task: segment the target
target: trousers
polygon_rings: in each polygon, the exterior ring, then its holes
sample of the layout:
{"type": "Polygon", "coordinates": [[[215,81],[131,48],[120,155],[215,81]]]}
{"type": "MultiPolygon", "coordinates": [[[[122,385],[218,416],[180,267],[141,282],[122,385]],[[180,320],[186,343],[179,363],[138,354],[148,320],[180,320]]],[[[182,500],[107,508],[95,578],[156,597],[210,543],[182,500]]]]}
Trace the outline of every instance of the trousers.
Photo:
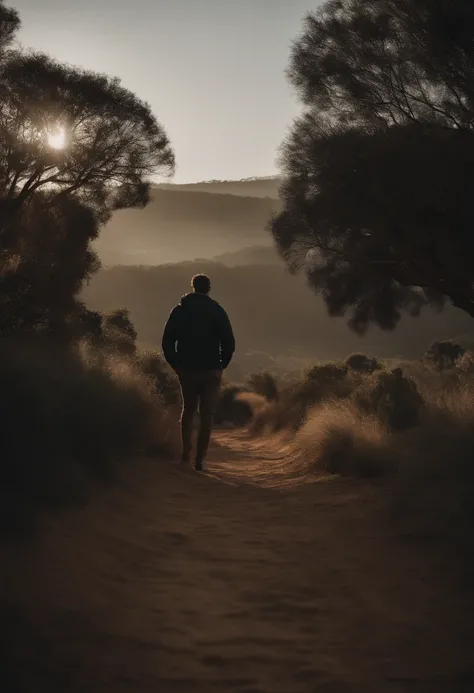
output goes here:
{"type": "Polygon", "coordinates": [[[201,465],[207,453],[210,441],[214,414],[218,400],[222,378],[222,372],[218,370],[207,371],[189,372],[180,371],[178,375],[181,389],[182,399],[181,431],[182,439],[182,458],[183,462],[189,461],[192,447],[192,436],[195,417],[198,410],[200,419],[196,453],[196,462],[201,465]]]}

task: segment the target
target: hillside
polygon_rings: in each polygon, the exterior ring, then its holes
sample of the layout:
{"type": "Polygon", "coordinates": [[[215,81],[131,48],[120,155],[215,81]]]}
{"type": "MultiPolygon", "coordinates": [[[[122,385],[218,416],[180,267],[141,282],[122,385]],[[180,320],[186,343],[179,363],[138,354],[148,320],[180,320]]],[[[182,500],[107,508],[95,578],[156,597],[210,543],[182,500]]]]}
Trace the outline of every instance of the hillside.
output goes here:
{"type": "Polygon", "coordinates": [[[149,265],[192,260],[196,258],[210,258],[223,253],[234,252],[247,246],[260,245],[271,245],[271,237],[268,231],[268,223],[279,204],[277,200],[267,197],[221,193],[216,195],[210,183],[205,191],[194,190],[193,186],[171,186],[153,189],[151,203],[144,209],[124,210],[116,213],[102,232],[94,247],[105,265],[124,264],[145,264],[149,265]]]}
{"type": "Polygon", "coordinates": [[[261,246],[257,245],[255,246],[247,247],[233,252],[223,253],[214,257],[213,261],[218,262],[230,267],[252,265],[274,265],[283,266],[283,261],[278,254],[274,246],[261,246]]]}
{"type": "Polygon", "coordinates": [[[200,261],[152,267],[141,266],[115,267],[101,271],[84,291],[84,297],[90,307],[99,310],[109,310],[119,307],[129,307],[141,341],[156,348],[160,346],[163,326],[172,307],[188,289],[191,276],[200,271],[209,273],[213,282],[213,296],[226,307],[234,324],[238,346],[238,359],[242,359],[247,352],[263,351],[273,356],[284,355],[323,360],[344,357],[349,353],[362,350],[381,357],[419,357],[432,340],[456,337],[473,340],[474,334],[474,321],[464,313],[449,307],[442,313],[431,310],[425,310],[420,318],[404,317],[398,329],[393,332],[384,332],[374,328],[362,339],[348,329],[344,319],[328,317],[324,302],[310,290],[302,277],[290,276],[283,266],[269,264],[227,267],[223,264],[209,261],[200,261]]]}
{"type": "Polygon", "coordinates": [[[207,181],[198,183],[184,184],[179,185],[175,184],[161,184],[156,187],[163,189],[170,189],[191,192],[207,192],[221,194],[229,194],[241,196],[257,197],[278,199],[279,193],[280,179],[276,177],[270,177],[266,178],[257,178],[234,181],[207,181]]]}
{"type": "Polygon", "coordinates": [[[420,355],[431,341],[456,337],[469,341],[474,340],[474,322],[462,312],[449,308],[440,314],[431,310],[425,311],[420,319],[404,318],[396,332],[386,333],[374,328],[362,339],[348,329],[344,319],[329,318],[323,301],[313,294],[302,277],[290,277],[272,244],[268,223],[273,213],[278,210],[278,178],[237,181],[212,181],[195,184],[154,186],[150,203],[144,210],[126,210],[116,214],[95,244],[105,267],[84,291],[84,298],[93,309],[108,310],[118,307],[128,307],[138,330],[141,343],[155,348],[159,347],[163,325],[172,306],[188,289],[190,277],[196,272],[205,271],[211,274],[214,287],[213,295],[225,305],[231,315],[237,333],[240,359],[248,352],[264,352],[275,357],[282,355],[313,359],[329,359],[346,356],[350,352],[363,350],[370,354],[385,357],[415,357],[420,355]]]}

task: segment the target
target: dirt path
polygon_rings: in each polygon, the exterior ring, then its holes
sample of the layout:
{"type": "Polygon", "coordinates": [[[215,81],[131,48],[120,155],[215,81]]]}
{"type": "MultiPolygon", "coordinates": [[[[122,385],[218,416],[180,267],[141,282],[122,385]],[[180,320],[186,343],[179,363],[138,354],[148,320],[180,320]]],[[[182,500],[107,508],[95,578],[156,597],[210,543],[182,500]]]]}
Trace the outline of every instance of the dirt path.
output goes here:
{"type": "Polygon", "coordinates": [[[448,573],[422,555],[418,548],[392,538],[380,518],[380,492],[348,481],[323,479],[309,485],[286,475],[288,450],[250,442],[244,435],[218,433],[206,476],[180,470],[175,464],[139,461],[122,488],[100,493],[88,508],[53,519],[34,548],[5,549],[2,576],[5,598],[3,606],[3,661],[12,678],[0,688],[10,692],[88,693],[387,693],[455,693],[473,690],[472,618],[461,592],[452,584],[448,573]]]}

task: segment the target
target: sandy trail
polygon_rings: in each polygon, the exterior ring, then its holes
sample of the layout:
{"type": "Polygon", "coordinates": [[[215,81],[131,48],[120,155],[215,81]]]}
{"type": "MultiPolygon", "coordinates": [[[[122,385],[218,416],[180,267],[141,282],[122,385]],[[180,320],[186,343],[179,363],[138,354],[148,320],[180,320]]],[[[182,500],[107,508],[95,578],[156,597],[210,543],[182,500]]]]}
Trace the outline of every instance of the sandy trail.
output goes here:
{"type": "Polygon", "coordinates": [[[472,612],[447,570],[413,546],[391,537],[380,516],[381,492],[348,480],[322,479],[308,485],[286,474],[288,450],[269,441],[257,445],[242,434],[218,433],[206,475],[199,475],[170,463],[141,460],[119,488],[98,492],[89,507],[52,518],[34,547],[3,547],[3,653],[4,677],[2,689],[9,692],[172,693],[383,693],[387,692],[450,693],[473,690],[472,612]]]}

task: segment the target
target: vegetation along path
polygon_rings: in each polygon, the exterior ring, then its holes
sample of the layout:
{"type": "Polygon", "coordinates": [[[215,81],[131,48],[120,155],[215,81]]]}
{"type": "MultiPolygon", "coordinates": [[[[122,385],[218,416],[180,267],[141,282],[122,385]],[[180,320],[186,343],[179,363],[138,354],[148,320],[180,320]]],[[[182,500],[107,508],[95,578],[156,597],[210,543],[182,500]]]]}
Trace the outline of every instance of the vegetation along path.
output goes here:
{"type": "Polygon", "coordinates": [[[398,540],[381,520],[382,490],[349,480],[304,477],[291,462],[290,450],[274,441],[254,442],[241,433],[218,432],[206,475],[180,469],[176,464],[146,460],[137,462],[133,473],[121,487],[99,492],[88,507],[51,518],[33,546],[3,546],[3,639],[4,690],[97,693],[154,692],[192,693],[233,692],[245,693],[452,692],[472,690],[472,662],[471,615],[453,577],[409,542],[398,540]]]}

